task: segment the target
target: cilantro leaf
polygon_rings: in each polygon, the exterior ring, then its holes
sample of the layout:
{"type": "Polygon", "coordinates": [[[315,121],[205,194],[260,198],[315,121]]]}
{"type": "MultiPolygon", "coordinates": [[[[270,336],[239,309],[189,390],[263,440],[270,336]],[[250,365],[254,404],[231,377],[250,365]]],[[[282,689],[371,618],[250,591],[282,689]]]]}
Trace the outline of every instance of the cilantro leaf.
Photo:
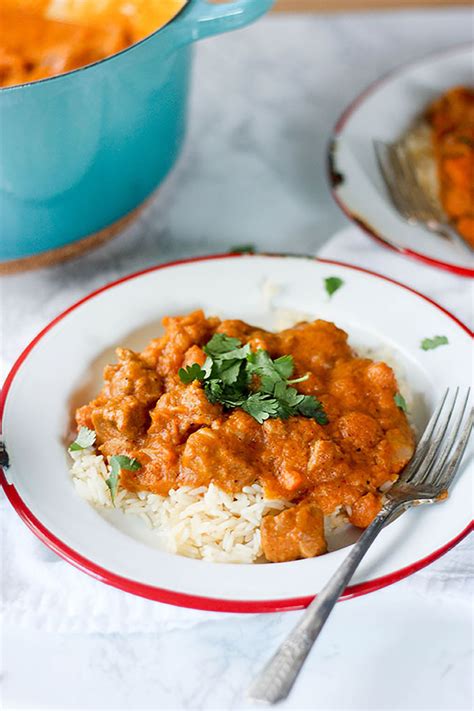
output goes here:
{"type": "Polygon", "coordinates": [[[407,404],[403,396],[398,392],[394,394],[394,401],[398,408],[400,408],[402,411],[407,412],[408,410],[407,404]]]}
{"type": "Polygon", "coordinates": [[[304,395],[300,394],[296,389],[287,386],[285,382],[275,384],[274,395],[277,400],[279,407],[277,415],[283,419],[286,419],[293,414],[296,414],[299,404],[304,400],[304,395]]]}
{"type": "Polygon", "coordinates": [[[211,404],[215,404],[219,402],[223,402],[223,387],[219,381],[215,379],[211,379],[205,383],[204,388],[206,395],[211,404]]]}
{"type": "Polygon", "coordinates": [[[293,356],[289,355],[285,355],[280,357],[273,361],[274,367],[279,374],[282,378],[287,379],[293,374],[294,368],[294,361],[293,356]]]}
{"type": "Polygon", "coordinates": [[[249,353],[247,357],[249,373],[261,376],[265,376],[271,378],[276,382],[282,379],[280,375],[274,366],[274,363],[266,350],[262,349],[258,349],[257,351],[249,353]]]}
{"type": "Polygon", "coordinates": [[[110,458],[109,462],[111,466],[111,473],[106,481],[106,483],[110,491],[113,505],[115,506],[115,497],[117,492],[120,474],[122,469],[133,471],[140,469],[141,465],[139,461],[133,458],[130,458],[125,455],[114,455],[110,458]]]}
{"type": "Polygon", "coordinates": [[[74,442],[71,443],[69,447],[69,451],[78,451],[86,449],[93,446],[95,442],[96,438],[96,432],[86,427],[82,426],[79,430],[78,434],[74,442]]]}
{"type": "Polygon", "coordinates": [[[251,352],[249,343],[243,346],[226,352],[224,352],[216,355],[213,357],[217,357],[219,361],[232,360],[245,360],[250,353],[251,352]]]}
{"type": "Polygon", "coordinates": [[[239,348],[243,345],[240,340],[236,338],[230,337],[222,333],[215,333],[203,349],[205,353],[211,357],[220,356],[220,355],[234,350],[239,348]]]}
{"type": "Polygon", "coordinates": [[[246,254],[244,253],[252,254],[256,252],[256,247],[252,244],[242,244],[240,245],[235,245],[231,247],[229,251],[232,255],[233,252],[234,254],[237,253],[246,254]]]}
{"type": "Polygon", "coordinates": [[[256,392],[249,396],[241,406],[243,410],[249,414],[260,424],[261,424],[270,417],[276,417],[278,413],[278,404],[277,400],[263,393],[256,392]]]}
{"type": "Polygon", "coordinates": [[[243,345],[240,340],[217,332],[203,348],[208,357],[202,369],[198,364],[179,369],[179,376],[183,382],[188,383],[198,378],[202,383],[207,399],[213,404],[220,403],[225,409],[241,408],[249,414],[261,424],[270,417],[279,417],[284,419],[297,414],[308,417],[312,417],[322,424],[328,423],[322,404],[315,398],[300,393],[290,385],[308,379],[308,374],[293,380],[288,380],[294,369],[294,361],[292,355],[284,355],[274,360],[266,350],[251,351],[249,344],[243,345]]]}
{"type": "Polygon", "coordinates": [[[317,424],[324,425],[328,424],[329,420],[321,402],[315,397],[307,394],[298,406],[298,413],[306,417],[310,417],[316,420],[317,424]]]}
{"type": "Polygon", "coordinates": [[[325,287],[326,291],[330,297],[345,283],[341,278],[337,277],[328,277],[324,279],[325,287]]]}
{"type": "Polygon", "coordinates": [[[235,383],[238,379],[243,362],[242,360],[234,360],[230,361],[224,361],[220,369],[220,376],[224,384],[231,385],[235,383]]]}
{"type": "Polygon", "coordinates": [[[276,384],[274,390],[274,394],[277,399],[281,402],[286,404],[291,408],[295,408],[301,403],[305,396],[301,394],[294,388],[288,387],[285,382],[281,382],[276,384]]]}
{"type": "Polygon", "coordinates": [[[260,376],[264,385],[265,391],[271,392],[271,385],[286,380],[292,374],[294,367],[293,359],[291,355],[283,356],[273,361],[268,352],[262,349],[260,349],[255,352],[251,352],[247,357],[248,364],[248,369],[250,373],[260,376]]]}
{"type": "Polygon", "coordinates": [[[422,349],[426,351],[429,350],[435,349],[441,345],[445,345],[449,343],[447,336],[441,336],[437,335],[432,338],[426,338],[422,340],[420,345],[422,349]]]}
{"type": "Polygon", "coordinates": [[[195,364],[190,365],[185,368],[180,368],[178,371],[178,375],[183,383],[188,384],[196,380],[202,381],[206,374],[204,370],[200,367],[198,363],[193,363],[195,364]]]}

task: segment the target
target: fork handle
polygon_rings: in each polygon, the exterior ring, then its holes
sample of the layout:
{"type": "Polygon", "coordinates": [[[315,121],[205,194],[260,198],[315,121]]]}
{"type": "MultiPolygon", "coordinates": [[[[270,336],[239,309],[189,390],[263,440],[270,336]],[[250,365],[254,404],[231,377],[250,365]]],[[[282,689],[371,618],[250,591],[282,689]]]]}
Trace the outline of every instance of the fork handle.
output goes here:
{"type": "Polygon", "coordinates": [[[248,694],[252,700],[273,704],[287,697],[307,656],[324,625],[335,604],[349,582],[360,562],[387,521],[400,508],[407,508],[407,502],[386,505],[363,533],[350,552],[319,594],[309,605],[299,622],[250,686],[248,694]]]}

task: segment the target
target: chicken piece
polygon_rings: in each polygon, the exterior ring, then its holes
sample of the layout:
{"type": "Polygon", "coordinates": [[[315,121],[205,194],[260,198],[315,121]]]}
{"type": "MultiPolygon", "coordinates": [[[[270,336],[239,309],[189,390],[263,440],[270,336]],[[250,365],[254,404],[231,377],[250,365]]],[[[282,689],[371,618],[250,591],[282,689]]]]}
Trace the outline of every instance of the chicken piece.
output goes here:
{"type": "Polygon", "coordinates": [[[276,515],[268,515],[264,517],[261,526],[262,549],[267,560],[271,562],[282,562],[304,558],[308,558],[323,554],[328,550],[324,534],[324,517],[321,511],[314,503],[303,500],[297,505],[283,511],[276,515]]]}
{"type": "Polygon", "coordinates": [[[198,345],[193,345],[185,352],[181,368],[182,367],[185,368],[192,365],[196,363],[202,367],[206,360],[206,355],[204,351],[198,345]]]}
{"type": "Polygon", "coordinates": [[[241,491],[242,487],[254,483],[261,473],[260,453],[262,441],[261,426],[248,414],[240,410],[235,410],[223,424],[211,427],[203,427],[188,438],[182,455],[179,481],[180,485],[198,486],[207,485],[212,481],[226,491],[233,492],[241,491]]]}
{"type": "Polygon", "coordinates": [[[348,336],[344,331],[338,328],[332,323],[321,320],[316,320],[309,323],[303,322],[278,334],[278,347],[280,355],[291,353],[295,362],[297,375],[302,375],[309,371],[316,375],[325,376],[327,372],[337,361],[352,358],[352,352],[347,342],[348,336]]]}
{"type": "Polygon", "coordinates": [[[165,378],[167,387],[175,384],[177,377],[177,373],[183,362],[185,354],[191,346],[196,345],[201,346],[207,343],[220,322],[218,318],[206,318],[200,309],[185,316],[179,317],[167,317],[162,320],[166,331],[161,338],[153,340],[141,355],[150,366],[156,367],[158,373],[165,378]]]}
{"type": "Polygon", "coordinates": [[[131,491],[141,491],[146,490],[164,496],[168,494],[171,488],[175,487],[180,468],[180,458],[182,447],[168,443],[155,436],[149,436],[138,452],[126,453],[130,456],[134,456],[141,462],[141,468],[134,471],[122,470],[121,477],[121,485],[131,491]]]}
{"type": "Polygon", "coordinates": [[[313,419],[294,416],[286,420],[278,419],[269,419],[264,422],[263,427],[264,442],[263,459],[265,470],[269,472],[274,472],[274,477],[271,483],[267,480],[265,488],[267,496],[292,499],[308,485],[308,464],[312,442],[324,435],[324,428],[313,419]]]}
{"type": "Polygon", "coordinates": [[[95,430],[99,446],[111,439],[133,439],[145,433],[149,422],[149,409],[158,399],[162,391],[162,381],[156,371],[145,364],[139,355],[128,349],[119,348],[116,352],[119,360],[118,364],[108,365],[104,371],[104,386],[98,397],[89,404],[79,409],[76,414],[77,426],[84,426],[95,430]]]}
{"type": "Polygon", "coordinates": [[[382,431],[378,422],[371,416],[360,412],[352,411],[341,417],[337,422],[337,426],[341,435],[345,441],[357,450],[368,449],[374,447],[380,440],[382,436],[382,431]]]}
{"type": "Polygon", "coordinates": [[[351,513],[349,517],[350,522],[355,526],[360,528],[364,528],[368,527],[380,510],[381,506],[381,496],[372,492],[369,492],[351,504],[351,513]]]}
{"type": "Polygon", "coordinates": [[[180,444],[193,432],[199,427],[208,426],[222,419],[223,407],[218,404],[211,404],[207,398],[203,389],[199,383],[195,382],[187,386],[181,383],[166,393],[160,398],[151,414],[151,423],[148,431],[148,435],[159,435],[162,440],[180,444]]]}

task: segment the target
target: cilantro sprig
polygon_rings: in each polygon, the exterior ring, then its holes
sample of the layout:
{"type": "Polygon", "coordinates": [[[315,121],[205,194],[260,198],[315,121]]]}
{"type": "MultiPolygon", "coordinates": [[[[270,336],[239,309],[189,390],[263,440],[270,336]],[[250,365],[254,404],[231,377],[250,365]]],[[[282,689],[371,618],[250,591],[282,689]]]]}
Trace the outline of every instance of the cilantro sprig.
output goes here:
{"type": "Polygon", "coordinates": [[[141,468],[140,462],[134,458],[130,458],[125,455],[113,455],[109,461],[111,468],[111,472],[108,478],[106,479],[106,483],[110,491],[113,505],[115,506],[115,498],[117,493],[121,470],[135,471],[141,468]]]}
{"type": "Polygon", "coordinates": [[[69,451],[80,451],[86,449],[93,446],[95,442],[96,438],[96,432],[84,426],[81,426],[79,430],[78,434],[76,438],[69,446],[69,451]]]}
{"type": "Polygon", "coordinates": [[[206,396],[211,403],[219,403],[228,409],[241,408],[261,424],[269,418],[277,418],[286,419],[294,414],[312,418],[322,425],[329,422],[321,402],[313,396],[300,394],[292,385],[307,379],[308,375],[291,380],[294,369],[294,362],[291,355],[285,355],[273,360],[266,350],[262,349],[252,352],[249,344],[243,345],[240,340],[217,332],[203,348],[207,358],[202,368],[197,363],[177,371],[182,383],[188,384],[196,380],[202,382],[206,396]]]}

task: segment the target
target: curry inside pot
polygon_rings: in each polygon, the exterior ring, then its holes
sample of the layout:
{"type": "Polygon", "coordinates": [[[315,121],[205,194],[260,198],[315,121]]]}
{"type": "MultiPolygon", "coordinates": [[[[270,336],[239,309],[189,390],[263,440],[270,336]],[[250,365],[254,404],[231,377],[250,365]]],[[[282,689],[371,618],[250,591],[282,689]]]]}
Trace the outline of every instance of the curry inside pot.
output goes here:
{"type": "Polygon", "coordinates": [[[114,54],[144,38],[169,22],[185,6],[185,0],[86,0],[0,0],[0,86],[11,86],[39,80],[67,72],[92,63],[114,54]]]}

